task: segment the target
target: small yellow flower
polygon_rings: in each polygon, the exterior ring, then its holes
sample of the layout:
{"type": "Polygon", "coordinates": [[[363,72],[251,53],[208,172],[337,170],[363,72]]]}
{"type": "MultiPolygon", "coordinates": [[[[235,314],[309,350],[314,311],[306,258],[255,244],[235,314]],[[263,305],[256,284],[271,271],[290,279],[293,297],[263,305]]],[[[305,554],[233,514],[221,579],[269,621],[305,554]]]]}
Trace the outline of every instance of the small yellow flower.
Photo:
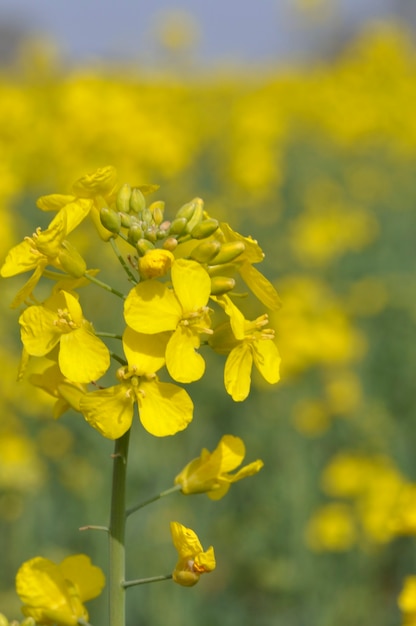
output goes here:
{"type": "Polygon", "coordinates": [[[80,408],[86,420],[105,437],[112,439],[120,438],[131,426],[134,410],[134,403],[138,404],[140,421],[145,429],[154,436],[164,436],[173,435],[187,427],[193,416],[193,403],[187,392],[176,385],[159,381],[155,373],[165,364],[164,354],[168,337],[163,333],[151,336],[138,333],[127,327],[123,335],[123,345],[129,366],[118,370],[119,384],[105,389],[101,389],[84,395],[80,402],[80,408]]]}
{"type": "Polygon", "coordinates": [[[179,558],[172,576],[174,581],[183,586],[192,586],[197,583],[202,573],[207,573],[213,571],[216,566],[214,551],[213,546],[209,547],[207,551],[204,551],[198,537],[194,531],[177,522],[171,522],[170,527],[174,545],[178,552],[179,558]]]}
{"type": "Polygon", "coordinates": [[[76,297],[68,292],[60,291],[49,298],[41,305],[34,305],[27,308],[20,316],[21,336],[22,342],[28,354],[32,356],[45,356],[59,343],[59,366],[64,377],[75,383],[86,383],[99,379],[108,369],[110,362],[109,351],[103,342],[94,334],[91,324],[83,318],[81,307],[76,297]]]}
{"type": "Polygon", "coordinates": [[[274,331],[265,327],[268,323],[267,313],[253,321],[246,320],[243,315],[227,295],[211,298],[222,306],[231,319],[216,329],[209,341],[212,348],[219,353],[228,353],[224,373],[224,382],[227,391],[235,401],[242,401],[246,399],[250,391],[252,366],[253,362],[267,383],[274,384],[280,380],[280,356],[274,340],[274,331]]]}
{"type": "Polygon", "coordinates": [[[236,482],[248,476],[256,474],[264,465],[262,461],[258,460],[243,467],[234,474],[227,473],[238,467],[243,461],[245,454],[245,445],[240,438],[230,435],[224,435],[216,448],[211,454],[207,449],[203,449],[200,456],[192,461],[179,473],[174,482],[180,485],[183,494],[206,493],[212,500],[217,500],[223,497],[228,491],[232,483],[236,482]]]}
{"type": "Polygon", "coordinates": [[[415,626],[416,622],[416,575],[405,577],[403,588],[398,598],[398,605],[403,614],[403,626],[415,626]]]}
{"type": "MultiPolygon", "coordinates": [[[[50,265],[67,272],[68,261],[71,265],[75,263],[82,274],[86,269],[84,261],[77,251],[65,240],[66,235],[75,227],[76,223],[68,218],[69,214],[65,206],[56,216],[44,232],[39,227],[31,237],[26,237],[23,242],[13,247],[8,254],[0,271],[1,277],[9,277],[34,270],[34,273],[18,293],[11,306],[16,307],[32,294],[46,267],[50,265]]],[[[86,208],[82,202],[74,204],[78,209],[78,216],[85,214],[86,208]]]]}
{"type": "Polygon", "coordinates": [[[98,596],[101,592],[105,584],[105,577],[100,568],[92,565],[90,560],[86,555],[78,554],[66,558],[59,565],[45,558],[36,557],[24,563],[20,568],[16,577],[16,590],[23,603],[22,612],[27,617],[32,617],[39,625],[77,626],[80,620],[88,621],[89,615],[83,603],[98,596]]]}
{"type": "Polygon", "coordinates": [[[125,302],[124,315],[127,324],[137,332],[153,335],[165,331],[173,331],[166,348],[166,366],[172,378],[178,382],[187,383],[200,379],[205,371],[205,361],[196,350],[200,347],[202,333],[211,333],[208,303],[211,287],[211,281],[207,272],[195,261],[179,259],[173,263],[171,271],[173,290],[166,285],[157,281],[143,281],[131,290],[125,302]]]}

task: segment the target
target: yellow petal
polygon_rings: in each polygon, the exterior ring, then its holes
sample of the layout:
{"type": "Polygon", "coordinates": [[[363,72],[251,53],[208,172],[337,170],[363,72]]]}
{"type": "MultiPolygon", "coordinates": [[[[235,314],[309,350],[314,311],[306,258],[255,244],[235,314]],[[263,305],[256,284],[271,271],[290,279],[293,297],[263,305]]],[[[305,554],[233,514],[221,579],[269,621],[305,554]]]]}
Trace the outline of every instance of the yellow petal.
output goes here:
{"type": "Polygon", "coordinates": [[[9,277],[32,270],[35,268],[42,259],[41,254],[33,248],[33,244],[29,240],[25,240],[10,250],[0,271],[0,275],[3,277],[9,277]]]}
{"type": "Polygon", "coordinates": [[[76,200],[75,196],[71,195],[57,194],[48,194],[50,195],[41,196],[36,202],[36,206],[40,209],[44,211],[58,211],[66,205],[76,200]]]}
{"type": "Polygon", "coordinates": [[[210,277],[200,264],[192,260],[178,259],[173,265],[171,270],[172,282],[176,295],[185,313],[197,310],[206,305],[208,301],[211,290],[211,281],[210,277]]]}
{"type": "Polygon", "coordinates": [[[182,316],[182,309],[172,290],[168,289],[166,285],[153,280],[148,280],[140,283],[130,291],[125,301],[124,308],[124,315],[126,323],[137,332],[152,334],[158,333],[169,330],[174,330],[182,316]]]}
{"type": "Polygon", "coordinates": [[[240,274],[247,285],[253,293],[264,305],[270,309],[275,310],[279,309],[281,305],[281,300],[272,284],[254,267],[249,263],[244,263],[239,267],[240,274]]]}
{"type": "Polygon", "coordinates": [[[111,439],[116,439],[120,437],[130,428],[133,417],[133,408],[135,397],[129,384],[120,384],[115,386],[101,390],[95,391],[84,395],[80,402],[80,409],[88,423],[105,437],[111,439]]]}
{"type": "Polygon", "coordinates": [[[230,242],[235,241],[239,241],[243,242],[245,246],[245,250],[241,256],[250,263],[257,263],[261,262],[264,258],[264,254],[257,241],[250,237],[245,237],[234,231],[231,228],[228,224],[223,222],[224,223],[220,223],[220,228],[224,236],[226,242],[230,242]]]}
{"type": "Polygon", "coordinates": [[[234,401],[242,401],[246,399],[249,394],[251,381],[251,373],[253,357],[249,346],[244,341],[231,351],[226,361],[224,372],[224,381],[226,390],[230,394],[234,401]]]}
{"type": "Polygon", "coordinates": [[[139,415],[142,425],[149,433],[155,436],[164,436],[173,435],[186,428],[193,418],[193,404],[191,399],[185,390],[171,383],[163,383],[156,380],[150,382],[144,381],[141,382],[138,395],[139,411],[139,415]]]}
{"type": "Polygon", "coordinates": [[[78,588],[81,600],[84,602],[97,597],[101,592],[105,584],[105,577],[101,569],[97,566],[93,566],[89,557],[83,554],[69,556],[58,565],[66,580],[70,580],[76,584],[78,588]]]}
{"type": "Polygon", "coordinates": [[[230,324],[235,338],[239,340],[243,340],[245,336],[245,320],[244,316],[228,295],[225,294],[220,296],[211,296],[211,299],[217,302],[224,310],[230,319],[230,324]]]}
{"type": "Polygon", "coordinates": [[[210,546],[207,551],[204,551],[196,555],[195,559],[194,568],[201,573],[204,572],[210,572],[214,570],[216,566],[216,563],[213,546],[210,546]]]}
{"type": "Polygon", "coordinates": [[[135,368],[138,375],[151,374],[156,372],[165,364],[165,353],[166,347],[169,337],[169,333],[161,333],[150,335],[139,333],[127,326],[123,334],[123,348],[130,368],[135,368]]]}
{"type": "Polygon", "coordinates": [[[43,356],[50,352],[59,341],[61,336],[61,330],[53,324],[57,316],[55,312],[41,305],[34,305],[27,308],[21,315],[19,319],[19,323],[21,327],[21,339],[24,346],[28,353],[33,356],[43,356]]]}
{"type": "Polygon", "coordinates": [[[44,269],[46,265],[46,260],[45,262],[41,261],[37,266],[34,273],[30,278],[18,292],[12,302],[11,308],[15,308],[21,304],[26,300],[31,297],[33,292],[41,277],[44,269]]]}
{"type": "Polygon", "coordinates": [[[253,342],[253,356],[255,365],[266,381],[271,384],[277,383],[280,379],[280,365],[281,359],[277,347],[273,341],[274,340],[261,340],[253,342]]]}
{"type": "Polygon", "coordinates": [[[110,365],[110,357],[108,349],[101,339],[82,327],[71,332],[61,336],[59,356],[59,366],[64,376],[70,380],[77,383],[86,383],[98,380],[106,372],[110,365]]]}
{"type": "Polygon", "coordinates": [[[203,551],[203,549],[198,537],[194,531],[177,522],[171,522],[170,525],[173,543],[181,558],[186,559],[194,557],[199,553],[203,551]]]}
{"type": "Polygon", "coordinates": [[[199,347],[200,343],[199,335],[186,326],[179,325],[169,340],[166,350],[166,363],[170,376],[175,380],[182,383],[189,383],[198,380],[203,376],[205,369],[205,362],[201,355],[194,350],[199,347]]]}

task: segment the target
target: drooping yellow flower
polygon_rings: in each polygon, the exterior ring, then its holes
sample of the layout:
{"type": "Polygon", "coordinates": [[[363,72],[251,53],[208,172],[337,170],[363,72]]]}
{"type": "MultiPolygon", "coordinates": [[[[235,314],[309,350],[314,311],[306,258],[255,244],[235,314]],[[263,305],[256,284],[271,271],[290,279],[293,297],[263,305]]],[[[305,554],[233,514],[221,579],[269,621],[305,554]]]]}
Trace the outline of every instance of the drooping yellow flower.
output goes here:
{"type": "Polygon", "coordinates": [[[242,401],[246,399],[250,391],[252,366],[253,362],[260,373],[269,384],[276,384],[280,379],[280,356],[274,340],[274,331],[265,327],[268,323],[267,313],[253,321],[246,320],[243,315],[227,295],[211,298],[221,305],[229,316],[231,320],[219,326],[208,341],[214,350],[220,353],[228,353],[224,371],[224,381],[226,390],[230,394],[234,401],[242,401]]]}
{"type": "Polygon", "coordinates": [[[173,289],[155,280],[143,281],[131,290],[125,302],[124,313],[126,323],[137,332],[153,335],[165,331],[173,331],[166,348],[166,366],[173,379],[183,383],[193,382],[201,378],[205,370],[205,362],[201,355],[195,351],[200,347],[201,333],[210,333],[210,319],[207,305],[211,288],[211,281],[209,275],[197,262],[178,258],[173,264],[171,271],[173,289]]]}
{"type": "Polygon", "coordinates": [[[165,333],[150,336],[138,333],[127,327],[123,335],[123,345],[129,366],[119,369],[118,376],[120,383],[114,386],[85,394],[80,402],[80,408],[86,420],[104,436],[111,439],[120,438],[130,427],[133,419],[134,405],[137,401],[140,420],[144,428],[154,436],[164,436],[173,435],[187,427],[193,416],[193,403],[185,390],[173,384],[159,381],[155,373],[165,364],[164,354],[168,337],[165,333]]]}
{"type": "MultiPolygon", "coordinates": [[[[76,224],[73,220],[69,222],[67,210],[61,210],[52,221],[44,232],[39,227],[31,237],[26,237],[22,242],[11,249],[0,271],[1,277],[9,277],[30,271],[35,270],[31,277],[18,293],[11,306],[16,307],[32,294],[46,267],[50,265],[74,275],[80,276],[86,271],[86,265],[79,253],[64,239],[76,224]]],[[[78,217],[85,214],[86,208],[82,202],[74,204],[78,209],[78,217]]]]}
{"type": "Polygon", "coordinates": [[[211,454],[207,449],[203,449],[200,456],[192,461],[179,473],[174,482],[181,485],[181,491],[185,494],[206,493],[212,500],[219,500],[227,493],[232,483],[236,482],[248,476],[256,474],[264,465],[262,461],[258,460],[243,467],[234,474],[229,473],[238,467],[243,461],[245,454],[245,446],[241,438],[230,435],[224,435],[216,448],[211,454]]]}
{"type": "Polygon", "coordinates": [[[37,624],[48,626],[77,626],[80,620],[88,621],[89,617],[84,602],[97,597],[101,592],[105,584],[105,577],[100,568],[92,565],[90,559],[85,555],[79,554],[68,557],[58,564],[42,557],[36,557],[24,563],[18,571],[16,578],[16,590],[23,603],[22,611],[25,616],[34,618],[37,624]]]}
{"type": "Polygon", "coordinates": [[[76,383],[87,383],[99,379],[108,369],[110,362],[109,352],[106,346],[94,333],[91,324],[83,318],[81,307],[75,295],[64,291],[60,291],[49,298],[41,305],[30,306],[20,315],[21,336],[22,342],[28,354],[32,356],[45,356],[59,343],[59,350],[58,363],[64,377],[76,383]]]}
{"type": "Polygon", "coordinates": [[[171,522],[170,527],[174,545],[178,552],[179,558],[172,575],[174,581],[183,586],[192,586],[197,583],[202,573],[207,573],[213,571],[216,566],[214,551],[213,546],[209,547],[207,551],[204,551],[198,537],[194,531],[177,522],[171,522]]]}

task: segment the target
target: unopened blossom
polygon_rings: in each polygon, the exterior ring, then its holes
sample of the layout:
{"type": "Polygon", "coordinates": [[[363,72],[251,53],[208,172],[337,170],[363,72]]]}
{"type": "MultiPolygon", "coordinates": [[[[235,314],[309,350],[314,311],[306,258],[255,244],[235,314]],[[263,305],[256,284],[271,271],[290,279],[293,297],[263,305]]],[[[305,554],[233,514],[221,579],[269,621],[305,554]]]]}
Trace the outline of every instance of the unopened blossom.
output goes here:
{"type": "Polygon", "coordinates": [[[138,265],[140,274],[143,279],[149,279],[161,277],[168,273],[174,261],[174,256],[170,251],[162,249],[157,248],[148,251],[144,256],[139,258],[138,265]]]}
{"type": "Polygon", "coordinates": [[[50,353],[53,348],[59,344],[58,364],[64,377],[76,383],[87,383],[99,379],[108,369],[110,362],[109,352],[105,344],[94,334],[92,326],[83,316],[81,307],[75,295],[64,291],[59,291],[46,300],[43,304],[30,306],[21,314],[19,321],[21,328],[21,339],[27,353],[32,356],[44,356],[50,353]]]}
{"type": "Polygon", "coordinates": [[[84,605],[85,602],[99,596],[105,584],[105,577],[100,568],[92,565],[90,559],[85,555],[79,554],[65,558],[60,564],[56,564],[48,559],[41,557],[36,557],[24,563],[18,571],[16,578],[16,590],[23,604],[22,611],[25,616],[33,618],[37,624],[48,626],[77,626],[80,620],[89,621],[88,612],[84,605]]]}
{"type": "Polygon", "coordinates": [[[253,321],[248,321],[227,295],[211,298],[223,307],[230,319],[215,330],[208,341],[215,351],[228,354],[224,371],[224,383],[227,391],[235,401],[244,401],[250,393],[252,367],[253,363],[266,381],[271,384],[277,383],[280,379],[280,356],[274,340],[274,331],[267,327],[269,321],[266,313],[253,321]]]}
{"type": "Polygon", "coordinates": [[[174,581],[183,586],[193,586],[198,582],[201,574],[210,572],[214,570],[216,566],[214,551],[213,546],[204,551],[197,535],[192,529],[188,528],[177,522],[171,522],[170,527],[174,545],[178,552],[179,558],[172,575],[174,581]]]}
{"type": "Polygon", "coordinates": [[[122,436],[131,426],[134,412],[134,406],[137,402],[140,421],[145,429],[154,436],[166,436],[175,434],[187,427],[193,416],[193,403],[186,391],[176,385],[159,381],[156,373],[165,363],[164,355],[168,336],[164,333],[152,336],[140,334],[127,327],[123,335],[123,345],[128,365],[118,370],[119,384],[92,392],[84,395],[80,402],[80,409],[88,423],[107,438],[116,439],[122,436]]]}
{"type": "Polygon", "coordinates": [[[125,302],[124,313],[126,324],[138,332],[152,335],[165,331],[172,331],[166,349],[166,366],[173,379],[183,383],[193,382],[201,378],[205,370],[205,361],[197,351],[201,342],[201,334],[211,333],[208,303],[211,287],[211,281],[207,272],[195,261],[179,259],[172,264],[171,274],[173,290],[167,284],[154,280],[147,280],[140,283],[131,290],[125,302]]]}
{"type": "Polygon", "coordinates": [[[221,499],[228,491],[232,483],[236,482],[246,477],[258,473],[264,464],[260,459],[241,468],[233,474],[228,473],[237,468],[242,462],[245,456],[245,446],[241,438],[230,435],[223,435],[217,447],[212,453],[204,448],[198,458],[192,460],[175,478],[175,484],[181,485],[181,491],[185,494],[206,493],[213,500],[221,499]]]}

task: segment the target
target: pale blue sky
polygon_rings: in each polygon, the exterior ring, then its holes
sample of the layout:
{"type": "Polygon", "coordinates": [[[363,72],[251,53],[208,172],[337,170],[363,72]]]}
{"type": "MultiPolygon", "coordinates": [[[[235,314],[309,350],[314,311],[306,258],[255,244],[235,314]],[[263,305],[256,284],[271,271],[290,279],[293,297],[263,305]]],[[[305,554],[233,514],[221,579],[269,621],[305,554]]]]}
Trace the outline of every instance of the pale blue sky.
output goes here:
{"type": "Polygon", "coordinates": [[[348,32],[357,21],[390,16],[400,0],[330,0],[337,12],[332,18],[307,26],[296,18],[296,0],[125,0],[0,0],[0,19],[15,17],[21,18],[25,24],[40,33],[49,33],[69,59],[83,60],[113,56],[123,58],[152,57],[152,43],[149,34],[156,16],[163,10],[183,9],[192,14],[200,25],[201,37],[196,53],[198,59],[213,61],[223,59],[245,61],[254,61],[288,58],[308,48],[329,32],[335,39],[338,32],[348,32]]]}

